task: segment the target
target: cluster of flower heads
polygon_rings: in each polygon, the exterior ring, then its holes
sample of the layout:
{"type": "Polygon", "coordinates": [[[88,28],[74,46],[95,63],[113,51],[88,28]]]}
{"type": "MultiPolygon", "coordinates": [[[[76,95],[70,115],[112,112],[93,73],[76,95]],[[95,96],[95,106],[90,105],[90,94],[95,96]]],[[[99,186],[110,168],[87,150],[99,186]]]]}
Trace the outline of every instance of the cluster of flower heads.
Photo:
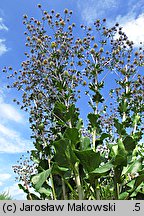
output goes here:
{"type": "Polygon", "coordinates": [[[32,162],[31,158],[29,156],[30,151],[27,151],[28,155],[28,156],[27,156],[23,154],[17,162],[17,165],[12,166],[14,173],[18,175],[15,177],[16,181],[23,182],[25,187],[28,189],[31,187],[30,177],[35,174],[37,173],[36,166],[36,164],[32,162]]]}

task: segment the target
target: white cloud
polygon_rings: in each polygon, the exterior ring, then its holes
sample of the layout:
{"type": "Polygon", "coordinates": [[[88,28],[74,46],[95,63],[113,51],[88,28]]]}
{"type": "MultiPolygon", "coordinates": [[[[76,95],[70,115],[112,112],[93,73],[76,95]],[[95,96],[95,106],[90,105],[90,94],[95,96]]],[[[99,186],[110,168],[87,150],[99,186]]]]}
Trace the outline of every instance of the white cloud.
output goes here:
{"type": "Polygon", "coordinates": [[[133,14],[129,14],[123,17],[119,16],[118,15],[117,20],[123,28],[123,30],[127,35],[129,39],[130,40],[134,42],[134,46],[136,46],[136,47],[140,45],[140,42],[143,42],[144,44],[144,27],[143,29],[144,23],[144,13],[140,14],[137,18],[135,14],[136,13],[131,13],[133,14]]]}
{"type": "Polygon", "coordinates": [[[19,190],[18,183],[14,183],[14,184],[8,187],[6,187],[5,186],[4,191],[9,194],[12,198],[12,199],[21,200],[26,200],[26,195],[20,188],[19,190]]]}
{"type": "Polygon", "coordinates": [[[7,52],[8,50],[5,44],[5,39],[0,39],[0,56],[7,52]]]}
{"type": "MultiPolygon", "coordinates": [[[[0,38],[0,56],[7,52],[8,50],[5,43],[5,39],[0,38]]],[[[3,30],[8,31],[8,29],[6,25],[4,23],[2,18],[0,16],[0,31],[3,30]]]]}
{"type": "Polygon", "coordinates": [[[2,124],[0,124],[0,152],[3,153],[17,153],[26,152],[26,151],[31,149],[32,148],[32,144],[30,140],[25,139],[22,137],[21,137],[20,133],[7,127],[2,124]]]}
{"type": "Polygon", "coordinates": [[[31,149],[32,148],[32,144],[31,140],[25,139],[25,135],[20,133],[19,131],[19,127],[22,126],[27,128],[27,124],[25,124],[26,121],[23,115],[12,105],[5,102],[5,98],[4,91],[3,89],[0,89],[1,96],[0,97],[0,153],[17,153],[26,152],[26,151],[31,149]],[[15,123],[15,125],[17,128],[17,130],[13,129],[13,123],[15,123]]]}
{"type": "Polygon", "coordinates": [[[3,118],[9,120],[10,120],[21,123],[24,120],[22,115],[17,111],[15,107],[10,104],[4,102],[2,97],[0,97],[0,120],[3,118]]]}
{"type": "Polygon", "coordinates": [[[3,186],[5,182],[11,178],[11,174],[7,173],[0,173],[0,187],[3,186]]]}
{"type": "Polygon", "coordinates": [[[77,4],[79,9],[80,9],[81,13],[82,19],[88,24],[92,23],[93,21],[99,18],[104,18],[112,11],[117,8],[118,8],[119,2],[119,0],[118,1],[112,0],[102,0],[104,1],[99,0],[95,1],[96,0],[82,0],[84,1],[78,0],[77,4]]]}
{"type": "Polygon", "coordinates": [[[6,25],[4,25],[3,20],[4,19],[0,18],[0,30],[4,30],[8,31],[8,29],[6,25]]]}
{"type": "Polygon", "coordinates": [[[123,31],[126,33],[130,40],[134,42],[135,47],[139,46],[140,42],[144,42],[144,11],[144,7],[143,0],[129,0],[127,1],[121,0],[114,1],[116,0],[102,0],[104,1],[99,0],[95,1],[96,0],[86,0],[82,1],[78,0],[78,1],[77,5],[80,10],[83,21],[87,23],[87,26],[97,19],[107,18],[107,23],[109,27],[113,26],[117,21],[123,28],[123,31]]]}
{"type": "Polygon", "coordinates": [[[0,176],[1,182],[5,181],[9,179],[10,179],[11,175],[7,173],[0,173],[0,176]]]}

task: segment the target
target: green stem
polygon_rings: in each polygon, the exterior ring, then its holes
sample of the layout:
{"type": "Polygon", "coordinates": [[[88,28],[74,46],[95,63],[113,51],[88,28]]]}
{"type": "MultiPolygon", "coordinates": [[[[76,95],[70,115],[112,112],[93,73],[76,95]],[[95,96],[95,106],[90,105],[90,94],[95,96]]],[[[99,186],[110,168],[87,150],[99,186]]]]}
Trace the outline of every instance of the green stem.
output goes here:
{"type": "Polygon", "coordinates": [[[66,191],[65,182],[63,178],[62,179],[62,184],[63,196],[64,200],[67,200],[67,196],[66,191]]]}
{"type": "MultiPolygon", "coordinates": [[[[57,200],[56,195],[55,189],[54,185],[53,178],[52,174],[50,174],[50,177],[52,189],[53,200],[57,200]]],[[[50,159],[48,159],[49,170],[51,168],[50,159]]]]}
{"type": "MultiPolygon", "coordinates": [[[[128,94],[129,88],[128,83],[127,85],[128,81],[128,76],[126,74],[125,80],[126,84],[125,89],[125,94],[128,94]]],[[[123,123],[126,119],[126,112],[123,112],[123,116],[122,121],[123,123]]],[[[125,98],[124,101],[125,102],[128,100],[125,98]]]]}
{"type": "Polygon", "coordinates": [[[114,190],[115,196],[115,200],[118,200],[119,198],[119,185],[116,180],[115,175],[114,178],[114,190]]]}
{"type": "Polygon", "coordinates": [[[79,200],[83,200],[84,195],[83,194],[83,190],[81,184],[79,172],[78,167],[79,169],[78,164],[79,163],[76,163],[74,168],[75,178],[76,183],[78,192],[79,200]]]}
{"type": "Polygon", "coordinates": [[[75,199],[77,199],[77,194],[75,190],[73,190],[73,189],[69,182],[65,179],[64,180],[65,182],[71,191],[75,196],[75,199]]]}
{"type": "Polygon", "coordinates": [[[96,192],[95,190],[96,196],[96,200],[100,200],[100,193],[99,186],[98,179],[95,180],[95,184],[96,192]]]}

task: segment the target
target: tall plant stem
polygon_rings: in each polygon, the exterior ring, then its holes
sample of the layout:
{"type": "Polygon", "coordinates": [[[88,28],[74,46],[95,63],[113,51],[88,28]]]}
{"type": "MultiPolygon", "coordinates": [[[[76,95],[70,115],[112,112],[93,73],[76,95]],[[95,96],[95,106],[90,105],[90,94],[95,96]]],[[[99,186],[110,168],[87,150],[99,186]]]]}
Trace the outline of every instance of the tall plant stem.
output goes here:
{"type": "MultiPolygon", "coordinates": [[[[83,196],[83,191],[80,178],[79,171],[79,167],[78,163],[75,163],[74,168],[75,180],[78,192],[79,200],[83,200],[84,194],[83,196]]],[[[70,128],[72,128],[72,126],[71,119],[68,123],[70,128]]],[[[70,102],[66,102],[65,104],[67,107],[68,109],[69,103],[70,102]]]]}
{"type": "MultiPolygon", "coordinates": [[[[95,152],[96,148],[95,150],[96,135],[96,130],[94,127],[92,137],[93,149],[95,152]]],[[[94,77],[95,88],[95,92],[99,91],[98,90],[98,73],[96,69],[95,79],[94,77]]],[[[96,102],[95,105],[94,114],[97,114],[98,112],[98,102],[96,102]]],[[[97,61],[96,59],[96,63],[97,65],[97,61]]]]}
{"type": "Polygon", "coordinates": [[[25,177],[24,176],[24,180],[25,186],[26,188],[29,193],[28,193],[30,200],[33,200],[31,194],[30,194],[28,185],[25,177]]]}
{"type": "Polygon", "coordinates": [[[95,184],[96,192],[95,190],[96,196],[96,200],[100,200],[100,193],[99,186],[98,179],[95,180],[95,184]]]}
{"type": "MultiPolygon", "coordinates": [[[[55,189],[54,185],[53,178],[52,174],[50,174],[50,177],[52,189],[53,200],[57,200],[56,195],[55,189]]],[[[51,162],[49,158],[48,160],[49,170],[51,167],[50,161],[51,162]]]]}
{"type": "MultiPolygon", "coordinates": [[[[126,84],[125,89],[125,94],[128,94],[129,88],[128,83],[127,85],[128,81],[128,75],[126,75],[125,80],[126,84]]],[[[126,119],[126,112],[123,112],[123,116],[122,121],[124,122],[126,119]]],[[[126,103],[127,100],[125,96],[124,102],[126,103]]]]}
{"type": "Polygon", "coordinates": [[[62,177],[62,184],[63,196],[64,200],[67,200],[66,188],[64,179],[62,177]]]}
{"type": "MultiPolygon", "coordinates": [[[[118,200],[119,198],[119,185],[116,180],[115,175],[114,176],[114,190],[115,196],[115,200],[118,200]]],[[[115,174],[115,171],[114,172],[115,174]]]]}
{"type": "Polygon", "coordinates": [[[84,196],[82,187],[80,179],[79,170],[78,163],[76,163],[74,167],[75,179],[77,187],[78,192],[79,200],[83,200],[83,198],[84,196]]]}

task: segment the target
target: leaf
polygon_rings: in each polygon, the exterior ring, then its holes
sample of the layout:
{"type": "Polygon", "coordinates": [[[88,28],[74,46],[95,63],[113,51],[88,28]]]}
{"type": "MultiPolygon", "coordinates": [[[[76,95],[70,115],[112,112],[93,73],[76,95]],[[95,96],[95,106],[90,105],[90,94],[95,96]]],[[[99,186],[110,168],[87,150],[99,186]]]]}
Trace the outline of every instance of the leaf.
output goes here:
{"type": "Polygon", "coordinates": [[[75,153],[78,158],[79,159],[81,164],[82,164],[84,168],[87,172],[91,172],[92,171],[99,166],[101,161],[100,158],[100,153],[97,153],[92,150],[85,150],[81,151],[75,150],[75,153]]]}
{"type": "Polygon", "coordinates": [[[48,198],[51,194],[51,189],[47,189],[43,187],[42,187],[37,191],[41,194],[45,194],[48,198]]]}
{"type": "Polygon", "coordinates": [[[116,182],[120,184],[121,182],[122,184],[122,180],[121,176],[123,168],[123,165],[120,165],[116,166],[114,170],[115,170],[114,174],[115,172],[115,176],[116,182]]]}
{"type": "Polygon", "coordinates": [[[136,143],[134,139],[130,136],[127,136],[124,140],[123,142],[126,150],[126,151],[130,152],[128,151],[133,151],[135,149],[136,143]]]}
{"type": "Polygon", "coordinates": [[[111,137],[111,135],[106,133],[102,133],[101,136],[101,138],[99,139],[103,140],[109,137],[111,137]]]}
{"type": "Polygon", "coordinates": [[[104,99],[100,93],[99,91],[95,90],[95,96],[94,94],[92,98],[93,102],[99,103],[101,103],[105,100],[104,99]]]}
{"type": "Polygon", "coordinates": [[[27,190],[22,184],[18,184],[19,189],[22,189],[25,193],[29,194],[28,188],[27,190]]]}
{"type": "Polygon", "coordinates": [[[118,140],[118,147],[117,154],[115,158],[114,165],[116,165],[121,166],[119,165],[127,166],[127,153],[125,149],[125,147],[123,143],[119,138],[118,140]]]}
{"type": "Polygon", "coordinates": [[[67,139],[61,139],[59,140],[54,142],[53,144],[55,148],[56,152],[54,157],[54,161],[55,161],[57,162],[59,166],[65,167],[69,167],[69,161],[67,160],[66,153],[66,149],[67,149],[69,144],[69,140],[67,139]]]}
{"type": "Polygon", "coordinates": [[[139,175],[141,176],[136,177],[136,180],[134,186],[135,190],[143,181],[144,183],[144,174],[139,175]]]}
{"type": "Polygon", "coordinates": [[[128,103],[126,101],[122,101],[119,105],[119,109],[120,113],[126,112],[128,109],[128,103]]]}
{"type": "Polygon", "coordinates": [[[40,200],[40,198],[34,194],[33,193],[29,193],[27,196],[27,200],[31,200],[32,197],[32,200],[40,200]]]}
{"type": "Polygon", "coordinates": [[[113,168],[113,164],[110,162],[109,162],[104,165],[97,168],[93,171],[90,173],[97,174],[101,174],[101,175],[109,171],[113,168]]]}
{"type": "Polygon", "coordinates": [[[133,125],[138,124],[141,118],[139,114],[137,113],[135,114],[134,114],[132,119],[133,121],[133,125]]]}
{"type": "Polygon", "coordinates": [[[89,113],[88,116],[89,121],[91,125],[93,128],[98,127],[99,127],[99,121],[98,120],[100,116],[98,115],[100,114],[89,113]]]}
{"type": "Polygon", "coordinates": [[[70,166],[71,165],[73,166],[75,163],[79,161],[75,154],[74,155],[74,151],[73,151],[70,143],[68,139],[64,138],[66,139],[61,139],[57,141],[56,140],[53,144],[56,150],[56,153],[54,157],[54,161],[57,162],[60,167],[66,167],[66,168],[70,166]]]}
{"type": "Polygon", "coordinates": [[[52,169],[52,173],[55,174],[60,174],[58,175],[63,176],[68,170],[69,172],[69,168],[65,167],[61,167],[59,166],[55,163],[54,162],[52,169]]]}
{"type": "Polygon", "coordinates": [[[33,162],[38,163],[40,162],[39,156],[39,152],[36,150],[31,150],[31,154],[33,162]]]}
{"type": "Polygon", "coordinates": [[[55,103],[54,111],[55,117],[59,117],[56,119],[59,120],[63,122],[64,120],[65,114],[67,110],[65,105],[63,103],[59,102],[55,102],[55,103]]]}
{"type": "Polygon", "coordinates": [[[70,120],[73,127],[76,127],[78,120],[82,122],[82,121],[83,120],[78,118],[79,115],[78,110],[75,106],[76,105],[72,104],[69,106],[67,113],[66,111],[65,114],[66,121],[69,121],[70,120]]]}
{"type": "Polygon", "coordinates": [[[90,138],[88,137],[82,137],[81,140],[81,146],[82,150],[88,150],[86,149],[90,148],[90,138]]]}
{"type": "Polygon", "coordinates": [[[51,169],[47,169],[49,170],[46,170],[38,174],[34,175],[31,179],[32,182],[35,186],[36,190],[39,190],[40,188],[47,179],[49,176],[51,172],[51,169]]]}
{"type": "Polygon", "coordinates": [[[124,192],[120,194],[118,199],[121,200],[126,200],[129,195],[129,193],[128,192],[124,192]]]}
{"type": "Polygon", "coordinates": [[[75,145],[79,142],[80,142],[79,132],[77,128],[68,128],[65,130],[64,137],[67,138],[70,142],[71,140],[71,143],[75,145]]]}
{"type": "Polygon", "coordinates": [[[108,155],[112,158],[115,158],[118,153],[118,144],[110,144],[109,146],[110,150],[110,154],[108,155]]]}
{"type": "Polygon", "coordinates": [[[83,125],[83,120],[80,118],[79,117],[77,124],[76,123],[76,127],[79,131],[82,127],[83,125]]]}
{"type": "Polygon", "coordinates": [[[122,174],[126,174],[131,173],[132,174],[138,172],[139,172],[139,171],[142,167],[142,160],[140,157],[139,159],[134,161],[129,165],[125,168],[124,169],[122,174]]]}
{"type": "Polygon", "coordinates": [[[114,121],[114,126],[116,127],[117,131],[118,134],[121,135],[125,135],[126,133],[125,129],[124,128],[123,124],[119,123],[118,119],[115,118],[114,121]]]}

